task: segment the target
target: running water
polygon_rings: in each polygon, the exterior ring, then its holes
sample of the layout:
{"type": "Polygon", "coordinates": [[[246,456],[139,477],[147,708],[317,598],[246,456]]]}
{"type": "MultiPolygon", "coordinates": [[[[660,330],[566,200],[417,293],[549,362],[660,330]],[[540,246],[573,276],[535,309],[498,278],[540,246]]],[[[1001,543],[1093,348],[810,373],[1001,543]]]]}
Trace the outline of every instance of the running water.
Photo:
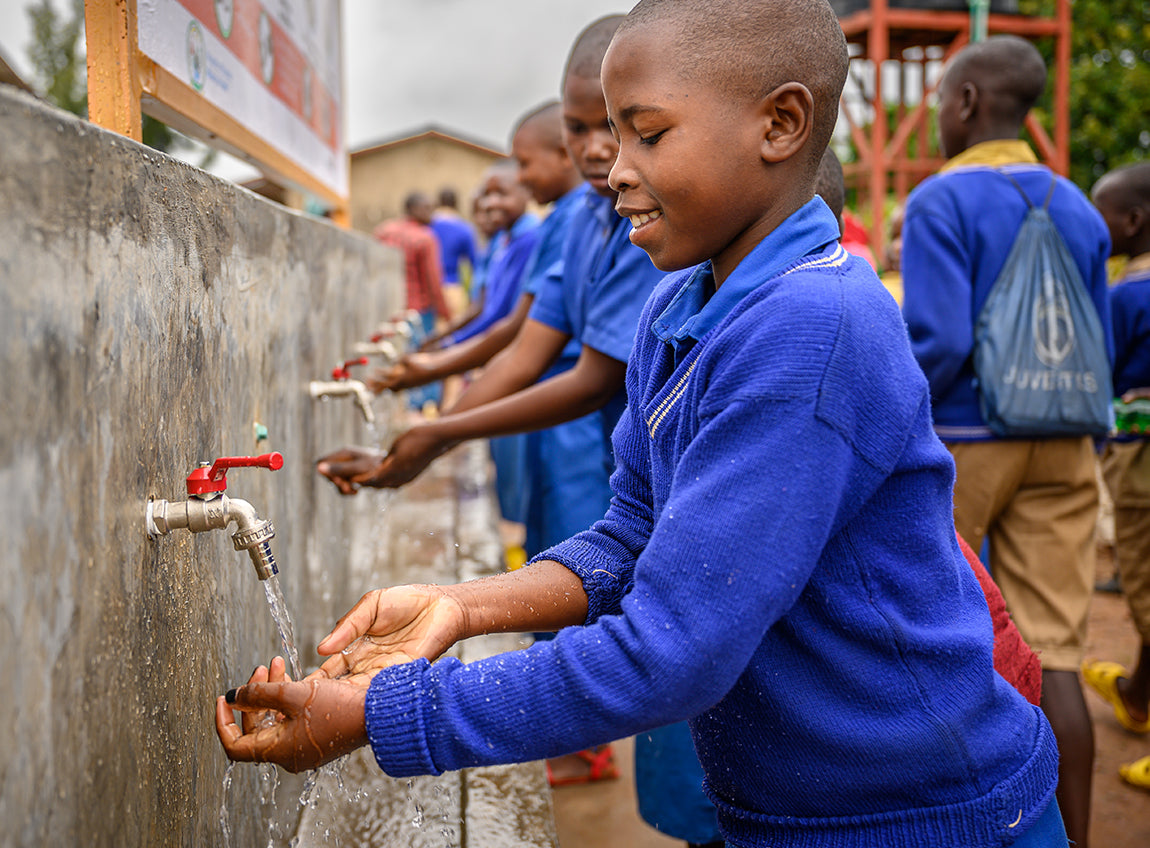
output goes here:
{"type": "Polygon", "coordinates": [[[228,809],[229,791],[232,779],[232,775],[235,765],[235,761],[229,761],[224,774],[222,790],[222,800],[219,817],[223,839],[223,844],[224,848],[230,848],[231,833],[228,815],[228,809]]]}
{"type": "Polygon", "coordinates": [[[297,648],[295,642],[293,622],[287,608],[277,574],[273,574],[263,582],[268,604],[277,627],[281,643],[292,680],[298,681],[303,679],[297,648]]]}

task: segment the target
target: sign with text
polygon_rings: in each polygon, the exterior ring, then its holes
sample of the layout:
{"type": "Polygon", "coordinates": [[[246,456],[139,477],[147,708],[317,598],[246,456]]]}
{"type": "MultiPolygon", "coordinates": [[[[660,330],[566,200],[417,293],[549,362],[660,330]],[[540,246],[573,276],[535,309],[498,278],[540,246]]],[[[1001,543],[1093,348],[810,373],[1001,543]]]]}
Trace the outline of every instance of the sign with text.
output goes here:
{"type": "Polygon", "coordinates": [[[136,7],[138,51],[187,86],[340,198],[348,195],[348,160],[343,135],[340,3],[333,0],[139,0],[136,7]]]}

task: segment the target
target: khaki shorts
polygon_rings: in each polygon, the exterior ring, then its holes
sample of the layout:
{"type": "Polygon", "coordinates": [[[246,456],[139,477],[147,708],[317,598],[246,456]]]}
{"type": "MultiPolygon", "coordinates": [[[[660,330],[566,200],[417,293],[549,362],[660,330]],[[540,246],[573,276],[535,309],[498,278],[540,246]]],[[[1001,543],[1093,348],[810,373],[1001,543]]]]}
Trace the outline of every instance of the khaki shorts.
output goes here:
{"type": "Polygon", "coordinates": [[[956,529],[977,553],[986,537],[990,541],[990,569],[1021,635],[1038,654],[1044,670],[1077,671],[1082,660],[1096,567],[1095,530],[1099,501],[1093,442],[1088,438],[948,443],[957,468],[954,500],[956,529]]]}
{"type": "Polygon", "coordinates": [[[1102,458],[1103,478],[1114,502],[1115,554],[1119,577],[1136,629],[1144,642],[1150,643],[1150,441],[1109,442],[1102,458]]]}

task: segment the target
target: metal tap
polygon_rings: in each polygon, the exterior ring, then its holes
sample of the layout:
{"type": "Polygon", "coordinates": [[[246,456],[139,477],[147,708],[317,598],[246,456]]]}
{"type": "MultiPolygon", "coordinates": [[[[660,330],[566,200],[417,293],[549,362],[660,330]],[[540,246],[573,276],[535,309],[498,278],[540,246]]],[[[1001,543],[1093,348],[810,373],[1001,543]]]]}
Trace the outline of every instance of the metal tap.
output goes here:
{"type": "Polygon", "coordinates": [[[358,342],[353,345],[353,352],[359,356],[365,357],[372,356],[381,356],[388,364],[398,361],[401,356],[399,349],[395,344],[380,337],[373,336],[371,342],[358,342]]]}
{"type": "Polygon", "coordinates": [[[246,501],[225,496],[227,469],[238,467],[263,467],[275,471],[283,466],[282,454],[274,452],[256,457],[223,457],[210,464],[203,463],[189,474],[186,481],[189,500],[182,502],[171,502],[164,500],[149,500],[146,511],[146,526],[148,534],[154,539],[167,534],[176,529],[186,529],[194,533],[226,528],[229,523],[235,522],[237,528],[232,537],[235,550],[248,552],[260,581],[279,573],[269,544],[275,533],[272,521],[259,519],[254,507],[246,501]]]}
{"type": "Polygon", "coordinates": [[[405,342],[410,342],[414,335],[416,323],[422,321],[420,313],[416,310],[408,310],[401,315],[394,316],[391,320],[383,322],[378,326],[376,331],[371,337],[371,342],[377,342],[382,339],[397,335],[401,336],[405,342]]]}
{"type": "Polygon", "coordinates": [[[362,381],[350,379],[350,366],[367,364],[367,357],[360,357],[356,359],[347,360],[332,369],[332,381],[310,381],[309,386],[310,396],[314,399],[348,396],[352,397],[368,425],[373,425],[375,421],[374,412],[371,405],[372,395],[362,381]]]}

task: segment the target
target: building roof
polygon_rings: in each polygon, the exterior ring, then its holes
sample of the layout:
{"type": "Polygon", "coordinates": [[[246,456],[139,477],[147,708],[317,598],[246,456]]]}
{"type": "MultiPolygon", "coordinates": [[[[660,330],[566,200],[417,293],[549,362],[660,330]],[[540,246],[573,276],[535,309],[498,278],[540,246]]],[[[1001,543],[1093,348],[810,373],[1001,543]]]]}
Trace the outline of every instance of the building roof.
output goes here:
{"type": "Polygon", "coordinates": [[[461,135],[434,124],[429,125],[377,142],[365,145],[350,151],[351,158],[375,153],[421,140],[436,139],[488,155],[501,158],[506,157],[506,152],[481,141],[466,138],[461,135]]]}

